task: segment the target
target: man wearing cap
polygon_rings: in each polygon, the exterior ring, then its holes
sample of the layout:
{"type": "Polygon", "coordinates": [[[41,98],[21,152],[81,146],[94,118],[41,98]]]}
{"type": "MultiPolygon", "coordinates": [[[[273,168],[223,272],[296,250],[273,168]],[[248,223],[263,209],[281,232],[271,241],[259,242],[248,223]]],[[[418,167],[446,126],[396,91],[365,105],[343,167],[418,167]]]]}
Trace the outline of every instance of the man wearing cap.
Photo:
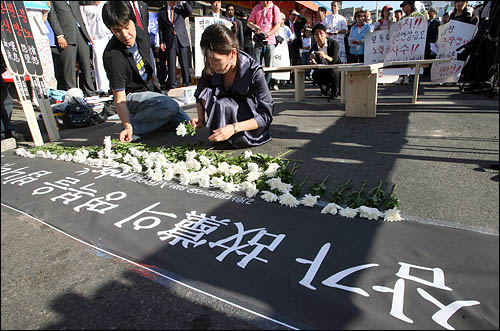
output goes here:
{"type": "MultiPolygon", "coordinates": [[[[341,63],[339,55],[339,46],[337,41],[327,37],[327,28],[322,24],[318,24],[313,27],[312,33],[315,39],[316,43],[311,49],[310,56],[311,64],[336,64],[341,63]]],[[[314,83],[319,85],[321,90],[321,95],[327,95],[330,89],[330,94],[329,99],[335,99],[339,94],[339,87],[340,75],[337,70],[329,69],[321,69],[319,70],[315,70],[313,74],[313,79],[314,83]]]]}
{"type": "Polygon", "coordinates": [[[389,30],[390,26],[393,21],[393,19],[391,15],[391,11],[394,9],[389,5],[387,5],[382,8],[382,16],[375,24],[375,26],[374,31],[385,30],[389,30]]]}

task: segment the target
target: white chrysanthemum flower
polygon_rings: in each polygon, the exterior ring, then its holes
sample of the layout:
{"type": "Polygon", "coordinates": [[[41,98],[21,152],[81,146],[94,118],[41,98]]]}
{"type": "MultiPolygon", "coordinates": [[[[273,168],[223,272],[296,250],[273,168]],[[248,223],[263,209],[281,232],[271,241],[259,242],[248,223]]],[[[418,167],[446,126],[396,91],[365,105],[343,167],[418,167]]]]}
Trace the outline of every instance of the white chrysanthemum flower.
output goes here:
{"type": "Polygon", "coordinates": [[[179,176],[180,184],[186,186],[190,184],[193,178],[193,174],[190,172],[185,170],[181,172],[179,176]]]}
{"type": "Polygon", "coordinates": [[[234,184],[232,180],[230,181],[232,182],[224,182],[224,183],[221,188],[223,192],[227,193],[231,193],[237,191],[238,189],[238,185],[234,184]]]}
{"type": "Polygon", "coordinates": [[[249,172],[247,175],[247,181],[253,182],[260,178],[262,174],[259,172],[249,172]]]}
{"type": "Polygon", "coordinates": [[[143,168],[142,170],[142,165],[138,164],[134,164],[133,166],[132,164],[132,170],[137,173],[138,173],[142,172],[143,168]]]}
{"type": "Polygon", "coordinates": [[[259,192],[259,191],[256,187],[252,187],[246,190],[246,195],[248,198],[252,198],[256,196],[259,192]]]}
{"type": "Polygon", "coordinates": [[[187,130],[184,124],[182,123],[180,123],[176,129],[176,133],[178,136],[182,136],[183,137],[187,134],[187,130]]]}
{"type": "Polygon", "coordinates": [[[156,181],[161,181],[163,178],[163,174],[161,170],[158,171],[158,170],[149,169],[147,172],[148,177],[153,180],[156,181]]]}
{"type": "Polygon", "coordinates": [[[16,149],[16,155],[25,157],[27,152],[25,148],[21,147],[20,147],[16,149]]]}
{"type": "Polygon", "coordinates": [[[120,167],[120,163],[116,162],[117,161],[112,161],[111,166],[113,168],[118,168],[120,167]]]}
{"type": "Polygon", "coordinates": [[[127,164],[120,164],[120,168],[122,169],[124,174],[129,173],[132,171],[132,167],[127,164]]]}
{"type": "Polygon", "coordinates": [[[187,169],[194,169],[195,171],[199,171],[201,168],[201,163],[198,161],[194,159],[191,159],[187,160],[185,164],[186,164],[187,169]]]}
{"type": "Polygon", "coordinates": [[[110,167],[113,161],[110,159],[101,159],[102,161],[102,165],[105,167],[110,167]]]}
{"type": "Polygon", "coordinates": [[[212,165],[210,165],[206,166],[203,170],[209,175],[213,175],[216,174],[218,170],[217,169],[216,167],[212,165]]]}
{"type": "Polygon", "coordinates": [[[266,184],[268,184],[271,190],[279,189],[279,188],[282,183],[281,178],[277,177],[278,178],[272,178],[266,181],[266,184]]]}
{"type": "Polygon", "coordinates": [[[112,147],[111,136],[105,136],[103,142],[104,148],[106,148],[111,149],[112,147]]]}
{"type": "Polygon", "coordinates": [[[302,198],[301,203],[302,204],[307,207],[312,207],[316,205],[320,196],[316,195],[317,196],[312,196],[312,195],[308,193],[302,198]]]}
{"type": "Polygon", "coordinates": [[[186,159],[186,161],[193,160],[194,160],[197,155],[197,153],[194,149],[193,151],[188,151],[185,153],[186,159]]]}
{"type": "Polygon", "coordinates": [[[242,190],[246,190],[245,191],[252,188],[256,187],[257,186],[253,183],[248,181],[246,181],[241,184],[241,186],[242,190]]]}
{"type": "Polygon", "coordinates": [[[173,168],[169,167],[163,171],[163,180],[167,181],[171,181],[172,180],[174,176],[174,172],[173,168]]]}
{"type": "Polygon", "coordinates": [[[226,175],[229,171],[231,166],[226,162],[222,162],[218,164],[218,172],[219,172],[226,175]]]}
{"type": "Polygon", "coordinates": [[[210,176],[207,174],[203,174],[199,176],[198,181],[198,185],[201,187],[205,188],[209,188],[210,186],[210,176]]]}
{"type": "Polygon", "coordinates": [[[199,158],[199,161],[205,166],[210,166],[211,164],[211,162],[209,158],[203,155],[202,154],[199,158]]]}
{"type": "Polygon", "coordinates": [[[263,173],[268,177],[275,177],[277,172],[280,168],[279,164],[275,163],[270,163],[266,171],[263,173]]]}
{"type": "Polygon", "coordinates": [[[37,151],[35,155],[36,155],[36,157],[42,158],[46,158],[46,152],[45,152],[41,150],[37,151]]]}
{"type": "Polygon", "coordinates": [[[82,149],[80,150],[84,157],[87,158],[89,155],[89,151],[85,149],[82,149]]]}
{"type": "Polygon", "coordinates": [[[184,171],[185,171],[186,167],[186,166],[185,162],[181,161],[176,163],[175,163],[173,167],[174,171],[175,174],[179,174],[184,171]]]}
{"type": "Polygon", "coordinates": [[[229,170],[229,173],[228,173],[231,177],[235,175],[243,172],[243,170],[240,166],[232,165],[229,170]]]}
{"type": "Polygon", "coordinates": [[[291,189],[292,191],[293,185],[291,184],[281,182],[278,186],[278,190],[282,193],[286,193],[290,192],[291,189]]]}
{"type": "Polygon", "coordinates": [[[274,202],[278,200],[278,196],[275,194],[271,192],[267,191],[263,191],[261,197],[261,198],[267,202],[274,202]]]}
{"type": "Polygon", "coordinates": [[[357,215],[358,211],[358,209],[354,209],[347,207],[346,208],[342,208],[340,211],[340,215],[349,218],[353,218],[357,215]]]}
{"type": "Polygon", "coordinates": [[[339,209],[341,209],[342,208],[338,205],[334,203],[330,203],[324,207],[321,212],[323,214],[327,214],[329,213],[333,215],[336,215],[339,209]]]}
{"type": "Polygon", "coordinates": [[[215,177],[211,179],[211,185],[214,187],[221,188],[224,184],[224,177],[215,177]]]}
{"type": "Polygon", "coordinates": [[[249,172],[259,172],[260,169],[259,168],[258,164],[251,162],[247,164],[247,168],[249,172]]]}
{"type": "Polygon", "coordinates": [[[246,159],[250,158],[253,154],[254,153],[250,150],[248,150],[244,152],[244,158],[246,159]]]}
{"type": "Polygon", "coordinates": [[[279,196],[279,201],[281,205],[287,206],[293,208],[298,207],[296,206],[300,205],[300,201],[295,198],[294,196],[289,193],[282,194],[284,195],[279,196]]]}
{"type": "MultiPolygon", "coordinates": [[[[153,168],[154,164],[154,160],[151,158],[146,158],[144,161],[144,166],[147,168],[153,168]]],[[[135,163],[131,163],[131,164],[135,164],[136,163],[132,160],[136,159],[136,160],[138,159],[134,158],[130,160],[135,163]]]]}
{"type": "Polygon", "coordinates": [[[403,219],[400,214],[400,212],[398,209],[394,208],[395,209],[390,209],[386,211],[385,210],[384,221],[393,222],[402,221],[403,219]]]}
{"type": "Polygon", "coordinates": [[[369,219],[370,220],[378,220],[379,217],[384,217],[384,213],[382,213],[376,208],[371,208],[366,206],[362,206],[358,208],[360,217],[369,219]]]}

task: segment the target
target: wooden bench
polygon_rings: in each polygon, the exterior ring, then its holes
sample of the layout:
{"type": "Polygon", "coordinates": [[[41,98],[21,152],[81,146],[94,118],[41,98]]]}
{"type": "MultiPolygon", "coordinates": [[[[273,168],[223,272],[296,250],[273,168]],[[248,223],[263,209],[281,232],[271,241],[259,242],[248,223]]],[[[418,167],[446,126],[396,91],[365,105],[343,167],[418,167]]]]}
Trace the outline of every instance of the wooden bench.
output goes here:
{"type": "Polygon", "coordinates": [[[355,63],[347,64],[317,65],[303,65],[280,67],[268,67],[262,69],[267,73],[289,71],[294,72],[295,84],[295,101],[302,101],[305,97],[305,71],[313,69],[336,69],[342,73],[341,88],[341,102],[345,104],[345,116],[350,117],[376,117],[376,112],[378,85],[378,71],[383,68],[408,67],[415,67],[416,70],[413,89],[412,103],[416,103],[418,91],[420,68],[439,62],[450,62],[450,59],[436,59],[433,60],[397,61],[384,63],[364,64],[355,63]]]}

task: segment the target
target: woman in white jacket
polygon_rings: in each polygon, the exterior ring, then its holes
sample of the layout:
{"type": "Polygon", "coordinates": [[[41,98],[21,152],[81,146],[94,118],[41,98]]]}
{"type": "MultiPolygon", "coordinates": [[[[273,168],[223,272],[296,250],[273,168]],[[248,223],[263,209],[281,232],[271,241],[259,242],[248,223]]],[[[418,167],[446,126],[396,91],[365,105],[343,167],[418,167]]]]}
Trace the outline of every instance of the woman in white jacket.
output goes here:
{"type": "Polygon", "coordinates": [[[97,91],[101,96],[108,95],[110,87],[108,78],[104,69],[103,60],[103,54],[108,42],[111,39],[112,35],[111,31],[106,27],[102,20],[102,9],[106,1],[92,1],[92,4],[88,5],[81,5],[80,8],[84,22],[92,39],[93,61],[97,91]]]}

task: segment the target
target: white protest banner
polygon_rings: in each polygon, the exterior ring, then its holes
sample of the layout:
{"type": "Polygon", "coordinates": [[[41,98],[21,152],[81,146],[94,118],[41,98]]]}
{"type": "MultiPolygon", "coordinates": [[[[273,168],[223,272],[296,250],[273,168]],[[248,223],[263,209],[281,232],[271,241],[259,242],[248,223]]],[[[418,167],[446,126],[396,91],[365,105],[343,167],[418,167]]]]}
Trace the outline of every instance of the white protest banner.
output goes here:
{"type": "MultiPolygon", "coordinates": [[[[290,60],[289,56],[288,45],[286,41],[286,36],[283,30],[284,29],[280,29],[277,34],[284,38],[284,41],[276,45],[271,65],[273,67],[279,67],[286,66],[286,67],[290,66],[290,60]]],[[[277,72],[271,74],[271,79],[282,80],[290,80],[290,72],[277,72]]]]}
{"type": "Polygon", "coordinates": [[[335,34],[337,35],[332,35],[330,38],[334,40],[336,40],[339,45],[339,56],[342,63],[347,63],[347,57],[345,45],[344,34],[335,34]]]}
{"type": "Polygon", "coordinates": [[[448,63],[438,63],[433,65],[431,69],[431,80],[433,83],[458,82],[461,72],[463,68],[464,62],[456,60],[456,53],[457,48],[469,42],[473,37],[476,27],[475,25],[465,23],[453,20],[448,23],[439,27],[439,34],[437,44],[438,49],[437,58],[442,59],[449,58],[454,59],[448,63]]]}
{"type": "Polygon", "coordinates": [[[376,31],[366,34],[364,40],[365,49],[364,63],[368,64],[384,62],[385,57],[388,52],[390,48],[390,35],[389,30],[382,30],[380,31],[376,31]]]}
{"type": "Polygon", "coordinates": [[[390,28],[390,46],[385,58],[384,62],[421,60],[424,59],[426,37],[427,31],[427,19],[423,16],[420,16],[412,18],[406,18],[399,22],[392,24],[390,28]]]}
{"type": "MultiPolygon", "coordinates": [[[[387,54],[390,49],[390,30],[382,30],[380,31],[376,31],[366,34],[364,39],[365,51],[364,63],[368,64],[384,62],[387,54]]],[[[405,75],[414,74],[414,69],[408,68],[396,68],[392,69],[379,69],[379,83],[393,83],[398,79],[400,75],[405,75]]]]}
{"type": "Polygon", "coordinates": [[[230,28],[232,25],[232,23],[224,19],[212,17],[195,17],[195,77],[201,77],[204,66],[204,57],[200,47],[201,39],[203,33],[207,27],[213,24],[217,23],[225,25],[230,28]]]}

